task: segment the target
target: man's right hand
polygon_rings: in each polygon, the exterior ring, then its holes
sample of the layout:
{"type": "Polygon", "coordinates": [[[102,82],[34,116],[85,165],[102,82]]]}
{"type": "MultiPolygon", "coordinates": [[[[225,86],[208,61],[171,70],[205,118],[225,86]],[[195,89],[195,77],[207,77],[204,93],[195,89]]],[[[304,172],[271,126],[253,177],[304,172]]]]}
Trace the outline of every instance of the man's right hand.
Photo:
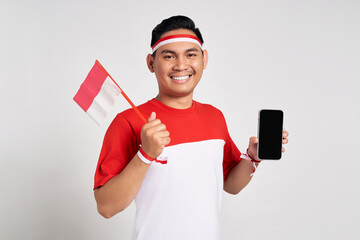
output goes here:
{"type": "Polygon", "coordinates": [[[141,131],[141,140],[142,142],[141,147],[146,154],[153,158],[157,158],[162,152],[166,145],[168,145],[170,142],[169,132],[166,130],[166,126],[158,119],[156,119],[156,113],[152,112],[148,120],[148,123],[144,124],[141,131]]]}

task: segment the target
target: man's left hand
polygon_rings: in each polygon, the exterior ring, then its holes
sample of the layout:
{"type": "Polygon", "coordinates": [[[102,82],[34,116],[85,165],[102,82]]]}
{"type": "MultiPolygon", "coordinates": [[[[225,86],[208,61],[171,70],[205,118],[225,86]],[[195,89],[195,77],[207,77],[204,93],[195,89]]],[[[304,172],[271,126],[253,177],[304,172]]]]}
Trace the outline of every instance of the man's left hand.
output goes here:
{"type": "MultiPolygon", "coordinates": [[[[253,136],[254,137],[250,137],[249,142],[248,153],[251,158],[257,161],[260,161],[257,156],[257,150],[258,138],[253,136]]],[[[282,142],[283,144],[287,144],[288,142],[288,138],[289,134],[284,127],[283,132],[283,138],[282,142]]],[[[282,152],[285,152],[285,148],[283,146],[282,148],[282,152]]]]}

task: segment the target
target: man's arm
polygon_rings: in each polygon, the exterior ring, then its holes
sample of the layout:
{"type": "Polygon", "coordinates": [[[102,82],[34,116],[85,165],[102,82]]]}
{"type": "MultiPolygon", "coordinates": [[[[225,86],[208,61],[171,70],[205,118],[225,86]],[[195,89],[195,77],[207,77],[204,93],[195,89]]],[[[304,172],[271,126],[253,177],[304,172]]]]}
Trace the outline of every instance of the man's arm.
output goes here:
{"type": "MultiPolygon", "coordinates": [[[[251,175],[254,169],[253,162],[248,160],[242,159],[240,162],[231,169],[224,183],[224,190],[229,193],[234,195],[239,193],[250,181],[253,177],[249,175],[251,175]]],[[[257,145],[258,139],[255,137],[251,137],[249,140],[249,144],[248,153],[250,158],[257,160],[260,160],[251,156],[257,156],[257,145]]],[[[256,163],[256,166],[258,166],[258,163],[256,163]]]]}
{"type": "Polygon", "coordinates": [[[109,180],[106,184],[101,187],[94,190],[94,193],[97,204],[98,211],[104,218],[109,218],[122,211],[128,207],[131,203],[139,190],[148,170],[150,165],[145,163],[136,155],[129,163],[118,175],[109,180]]]}
{"type": "MultiPolygon", "coordinates": [[[[224,183],[224,190],[228,193],[233,194],[237,194],[249,183],[252,178],[251,176],[250,176],[254,169],[253,164],[251,161],[246,160],[242,160],[235,166],[231,169],[224,183]]],[[[258,163],[255,164],[258,165],[258,163]]]]}
{"type": "MultiPolygon", "coordinates": [[[[116,176],[111,179],[101,187],[94,190],[94,193],[97,204],[98,212],[107,219],[122,211],[128,207],[134,199],[140,188],[148,170],[150,165],[143,162],[136,154],[124,169],[116,176]]],[[[156,158],[160,155],[166,145],[170,143],[169,133],[166,129],[165,125],[161,123],[159,119],[156,119],[156,114],[152,112],[148,123],[144,124],[141,131],[141,138],[142,144],[141,148],[151,157],[156,158]]]]}
{"type": "MultiPolygon", "coordinates": [[[[246,160],[242,160],[235,166],[231,169],[224,183],[224,190],[231,194],[238,194],[250,181],[253,178],[250,176],[254,169],[253,162],[246,160]]],[[[261,161],[257,157],[257,150],[258,138],[254,137],[250,137],[249,142],[248,153],[251,158],[257,161],[261,161]]],[[[283,138],[282,143],[287,145],[289,133],[283,128],[283,138]]],[[[257,168],[260,163],[255,163],[257,168]]],[[[282,147],[282,152],[286,151],[282,147]]]]}

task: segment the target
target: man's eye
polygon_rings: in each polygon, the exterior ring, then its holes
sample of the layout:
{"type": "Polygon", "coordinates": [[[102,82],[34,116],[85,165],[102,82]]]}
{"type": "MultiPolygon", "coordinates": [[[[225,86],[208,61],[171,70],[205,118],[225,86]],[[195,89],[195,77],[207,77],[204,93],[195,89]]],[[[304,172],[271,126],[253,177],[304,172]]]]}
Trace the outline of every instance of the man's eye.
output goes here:
{"type": "Polygon", "coordinates": [[[170,59],[174,57],[170,55],[169,55],[165,55],[164,58],[166,59],[170,59]]]}
{"type": "Polygon", "coordinates": [[[196,57],[196,54],[190,53],[189,52],[188,57],[196,57]]]}

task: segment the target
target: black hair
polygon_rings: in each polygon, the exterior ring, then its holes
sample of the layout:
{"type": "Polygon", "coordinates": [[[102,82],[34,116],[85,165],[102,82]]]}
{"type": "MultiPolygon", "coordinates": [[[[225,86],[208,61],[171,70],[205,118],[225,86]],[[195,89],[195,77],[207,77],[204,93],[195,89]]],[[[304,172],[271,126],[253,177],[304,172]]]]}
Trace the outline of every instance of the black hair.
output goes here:
{"type": "MultiPolygon", "coordinates": [[[[196,28],[195,25],[194,21],[188,17],[179,15],[177,16],[173,16],[169,18],[165,19],[153,29],[152,34],[151,44],[150,47],[152,47],[161,37],[164,33],[174,30],[179,29],[187,29],[193,31],[197,37],[201,42],[202,43],[204,42],[201,34],[199,28],[196,28]]],[[[155,51],[153,55],[155,55],[155,51]]]]}

